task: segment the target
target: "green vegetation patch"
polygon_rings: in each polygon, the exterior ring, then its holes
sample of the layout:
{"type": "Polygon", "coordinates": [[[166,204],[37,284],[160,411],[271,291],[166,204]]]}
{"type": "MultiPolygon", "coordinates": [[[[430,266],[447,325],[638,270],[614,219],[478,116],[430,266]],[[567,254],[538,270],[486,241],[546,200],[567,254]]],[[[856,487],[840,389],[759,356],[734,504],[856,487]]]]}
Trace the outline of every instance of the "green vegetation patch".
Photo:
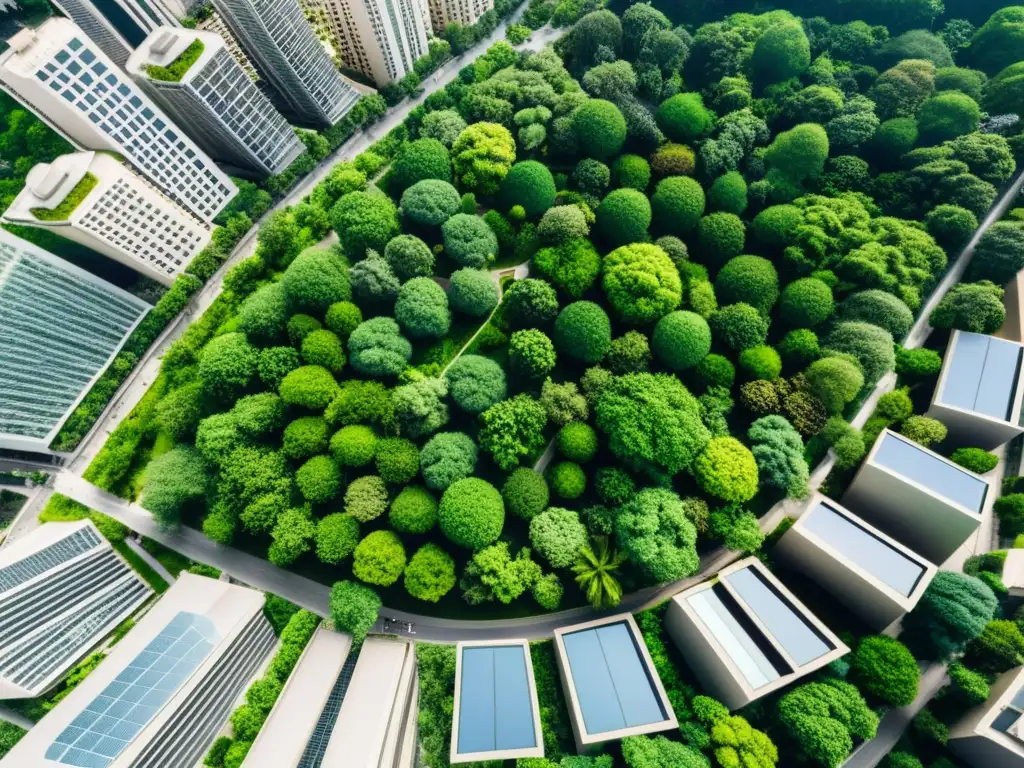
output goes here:
{"type": "Polygon", "coordinates": [[[99,183],[99,178],[88,171],[58,206],[52,209],[40,208],[33,208],[29,210],[38,221],[63,221],[68,219],[82,201],[99,183]]]}
{"type": "Polygon", "coordinates": [[[146,65],[144,69],[150,79],[169,82],[180,82],[182,78],[203,53],[205,45],[198,37],[190,44],[171,62],[165,67],[157,65],[146,65]]]}

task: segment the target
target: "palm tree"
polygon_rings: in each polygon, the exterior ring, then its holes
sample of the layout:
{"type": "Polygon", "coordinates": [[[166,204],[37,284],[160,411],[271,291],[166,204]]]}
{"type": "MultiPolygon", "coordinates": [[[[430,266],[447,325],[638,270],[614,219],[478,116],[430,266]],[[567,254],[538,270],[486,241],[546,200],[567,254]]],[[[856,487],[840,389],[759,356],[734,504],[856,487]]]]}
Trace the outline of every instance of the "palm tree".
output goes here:
{"type": "Polygon", "coordinates": [[[616,551],[612,550],[606,537],[594,537],[594,547],[588,546],[583,548],[572,570],[576,575],[575,579],[577,584],[586,594],[588,600],[594,608],[610,608],[618,605],[622,597],[622,588],[615,575],[625,558],[616,551]]]}

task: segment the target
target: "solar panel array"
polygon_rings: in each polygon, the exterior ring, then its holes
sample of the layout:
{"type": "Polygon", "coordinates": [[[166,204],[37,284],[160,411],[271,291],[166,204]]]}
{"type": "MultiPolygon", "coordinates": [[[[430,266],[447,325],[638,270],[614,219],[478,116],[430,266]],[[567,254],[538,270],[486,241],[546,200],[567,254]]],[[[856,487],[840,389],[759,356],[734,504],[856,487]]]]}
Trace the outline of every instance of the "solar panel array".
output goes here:
{"type": "Polygon", "coordinates": [[[210,618],[189,612],[179,612],[166,626],[76,718],[64,729],[47,750],[46,758],[63,764],[88,768],[105,768],[124,750],[211,652],[218,638],[217,630],[210,618]]]}
{"type": "Polygon", "coordinates": [[[1004,421],[1010,418],[1021,365],[1022,347],[1017,344],[985,335],[960,332],[957,337],[952,353],[953,358],[944,382],[940,398],[940,402],[1004,421]]]}
{"type": "Polygon", "coordinates": [[[913,481],[975,513],[981,513],[988,488],[987,482],[969,473],[955,464],[930,453],[917,444],[887,432],[881,438],[873,459],[874,463],[884,467],[913,481]]]}
{"type": "Polygon", "coordinates": [[[537,746],[527,664],[526,651],[522,645],[504,646],[467,647],[462,650],[461,667],[460,714],[457,733],[459,753],[464,754],[527,749],[537,746]]]}
{"type": "Polygon", "coordinates": [[[100,544],[100,537],[89,527],[84,527],[40,550],[32,555],[0,569],[0,592],[5,592],[92,549],[100,544]]]}

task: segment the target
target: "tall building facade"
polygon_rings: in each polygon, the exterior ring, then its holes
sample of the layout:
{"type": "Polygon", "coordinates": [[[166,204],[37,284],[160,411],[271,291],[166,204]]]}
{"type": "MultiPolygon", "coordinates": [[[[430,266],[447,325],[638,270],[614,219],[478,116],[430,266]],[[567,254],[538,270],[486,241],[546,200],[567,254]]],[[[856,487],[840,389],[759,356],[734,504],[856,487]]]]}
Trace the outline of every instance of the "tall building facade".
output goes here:
{"type": "Polygon", "coordinates": [[[260,91],[231,55],[221,37],[211,33],[162,26],[151,33],[130,58],[125,69],[207,153],[218,160],[263,176],[280,173],[304,151],[304,146],[286,120],[260,91]],[[152,75],[153,67],[167,67],[198,45],[203,49],[189,68],[175,81],[152,75]]]}
{"type": "Polygon", "coordinates": [[[238,39],[265,79],[271,84],[299,119],[324,126],[332,125],[344,117],[361,95],[338,71],[307,22],[297,0],[217,0],[214,4],[218,12],[238,39]]]}
{"type": "Polygon", "coordinates": [[[89,520],[67,523],[47,523],[0,550],[0,693],[4,699],[36,697],[48,690],[77,662],[151,596],[152,591],[112,548],[89,520]]]}
{"type": "Polygon", "coordinates": [[[344,61],[351,68],[367,76],[379,87],[400,79],[413,70],[415,61],[428,53],[428,36],[429,15],[424,0],[326,0],[328,15],[344,61]]]}
{"type": "Polygon", "coordinates": [[[223,40],[229,52],[254,83],[259,81],[259,75],[253,63],[242,48],[234,34],[217,12],[213,10],[207,18],[197,24],[196,29],[219,35],[223,40]]]}
{"type": "Polygon", "coordinates": [[[25,186],[3,215],[5,222],[48,229],[66,238],[86,246],[168,286],[211,239],[210,227],[192,217],[148,184],[124,164],[108,154],[81,152],[58,157],[50,164],[39,164],[28,173],[25,186]]]}
{"type": "Polygon", "coordinates": [[[237,193],[237,187],[192,140],[187,137],[140,88],[72,22],[54,16],[35,29],[24,28],[8,40],[11,47],[0,56],[0,85],[79,149],[110,150],[123,156],[165,194],[201,220],[210,221],[237,193]]]}
{"type": "Polygon", "coordinates": [[[460,23],[466,25],[471,25],[476,23],[482,15],[494,7],[494,0],[429,0],[430,18],[434,31],[440,33],[449,23],[460,23]]]}
{"type": "Polygon", "coordinates": [[[0,228],[0,351],[0,448],[45,453],[62,425],[120,349],[150,307],[146,303],[99,278],[0,228]]]}

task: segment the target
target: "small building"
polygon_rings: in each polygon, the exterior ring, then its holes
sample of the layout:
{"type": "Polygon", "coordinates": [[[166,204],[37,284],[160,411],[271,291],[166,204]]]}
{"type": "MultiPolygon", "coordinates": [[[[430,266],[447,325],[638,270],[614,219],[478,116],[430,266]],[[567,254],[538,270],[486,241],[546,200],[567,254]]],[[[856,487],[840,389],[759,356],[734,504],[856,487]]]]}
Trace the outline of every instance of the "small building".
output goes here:
{"type": "Polygon", "coordinates": [[[94,250],[150,278],[169,286],[211,239],[211,227],[188,214],[115,157],[101,152],[80,152],[61,156],[48,163],[37,164],[27,174],[25,186],[3,214],[4,221],[48,230],[94,250]]]}
{"type": "Polygon", "coordinates": [[[748,557],[722,570],[717,577],[678,594],[671,601],[664,621],[665,627],[704,689],[731,709],[740,708],[813,672],[848,653],[850,649],[816,617],[755,557],[748,557]]]}
{"type": "Polygon", "coordinates": [[[1008,549],[1006,553],[1002,573],[1002,581],[1007,588],[1011,597],[1024,598],[1024,549],[1008,549]]]}
{"type": "Polygon", "coordinates": [[[969,711],[959,722],[950,728],[947,747],[973,768],[1024,768],[1024,667],[1018,667],[1001,675],[991,687],[988,700],[969,711]]]}
{"type": "Polygon", "coordinates": [[[257,176],[278,175],[305,151],[305,147],[292,128],[231,55],[224,40],[214,33],[163,26],[155,29],[127,60],[126,70],[182,127],[185,132],[211,157],[257,176]]]}
{"type": "Polygon", "coordinates": [[[1020,423],[1024,384],[1021,376],[1022,344],[986,335],[954,330],[949,341],[932,402],[927,414],[943,422],[948,430],[947,444],[953,447],[970,446],[991,450],[1008,442],[1024,432],[1020,423]]]}
{"type": "Polygon", "coordinates": [[[577,750],[582,753],[607,742],[631,736],[678,729],[678,722],[632,614],[622,614],[555,630],[554,639],[560,677],[568,708],[577,750]]]}
{"type": "Polygon", "coordinates": [[[242,764],[244,768],[293,768],[310,764],[303,760],[307,746],[314,735],[323,713],[335,691],[336,683],[347,662],[352,643],[351,635],[330,630],[321,625],[308,643],[242,764]]]}
{"type": "Polygon", "coordinates": [[[45,524],[0,550],[0,700],[38,697],[50,688],[152,595],[151,589],[117,553],[88,519],[76,522],[45,524]]]}
{"type": "Polygon", "coordinates": [[[815,493],[798,520],[781,538],[774,551],[789,565],[804,573],[854,611],[871,627],[880,631],[913,609],[937,571],[936,566],[833,501],[815,493]]]}
{"type": "Polygon", "coordinates": [[[544,749],[537,695],[528,640],[500,640],[483,642],[461,642],[457,644],[454,710],[450,757],[450,764],[483,761],[544,757],[544,749]]]}
{"type": "Polygon", "coordinates": [[[321,763],[324,768],[335,766],[350,768],[412,768],[415,762],[417,741],[418,693],[415,648],[411,642],[385,637],[369,637],[363,643],[321,763]]]}
{"type": "Polygon", "coordinates": [[[0,228],[0,353],[4,361],[0,385],[0,448],[45,454],[64,423],[106,369],[150,307],[139,298],[0,228]]]}
{"type": "Polygon", "coordinates": [[[989,487],[987,481],[934,452],[891,430],[883,430],[842,498],[843,505],[934,563],[941,565],[973,534],[980,524],[989,487]]]}
{"type": "Polygon", "coordinates": [[[2,761],[3,765],[20,768],[55,768],[60,765],[93,768],[128,768],[132,766],[192,766],[201,760],[253,677],[276,644],[276,636],[263,614],[264,594],[248,588],[184,572],[129,633],[116,644],[104,660],[20,740],[2,761]]]}

